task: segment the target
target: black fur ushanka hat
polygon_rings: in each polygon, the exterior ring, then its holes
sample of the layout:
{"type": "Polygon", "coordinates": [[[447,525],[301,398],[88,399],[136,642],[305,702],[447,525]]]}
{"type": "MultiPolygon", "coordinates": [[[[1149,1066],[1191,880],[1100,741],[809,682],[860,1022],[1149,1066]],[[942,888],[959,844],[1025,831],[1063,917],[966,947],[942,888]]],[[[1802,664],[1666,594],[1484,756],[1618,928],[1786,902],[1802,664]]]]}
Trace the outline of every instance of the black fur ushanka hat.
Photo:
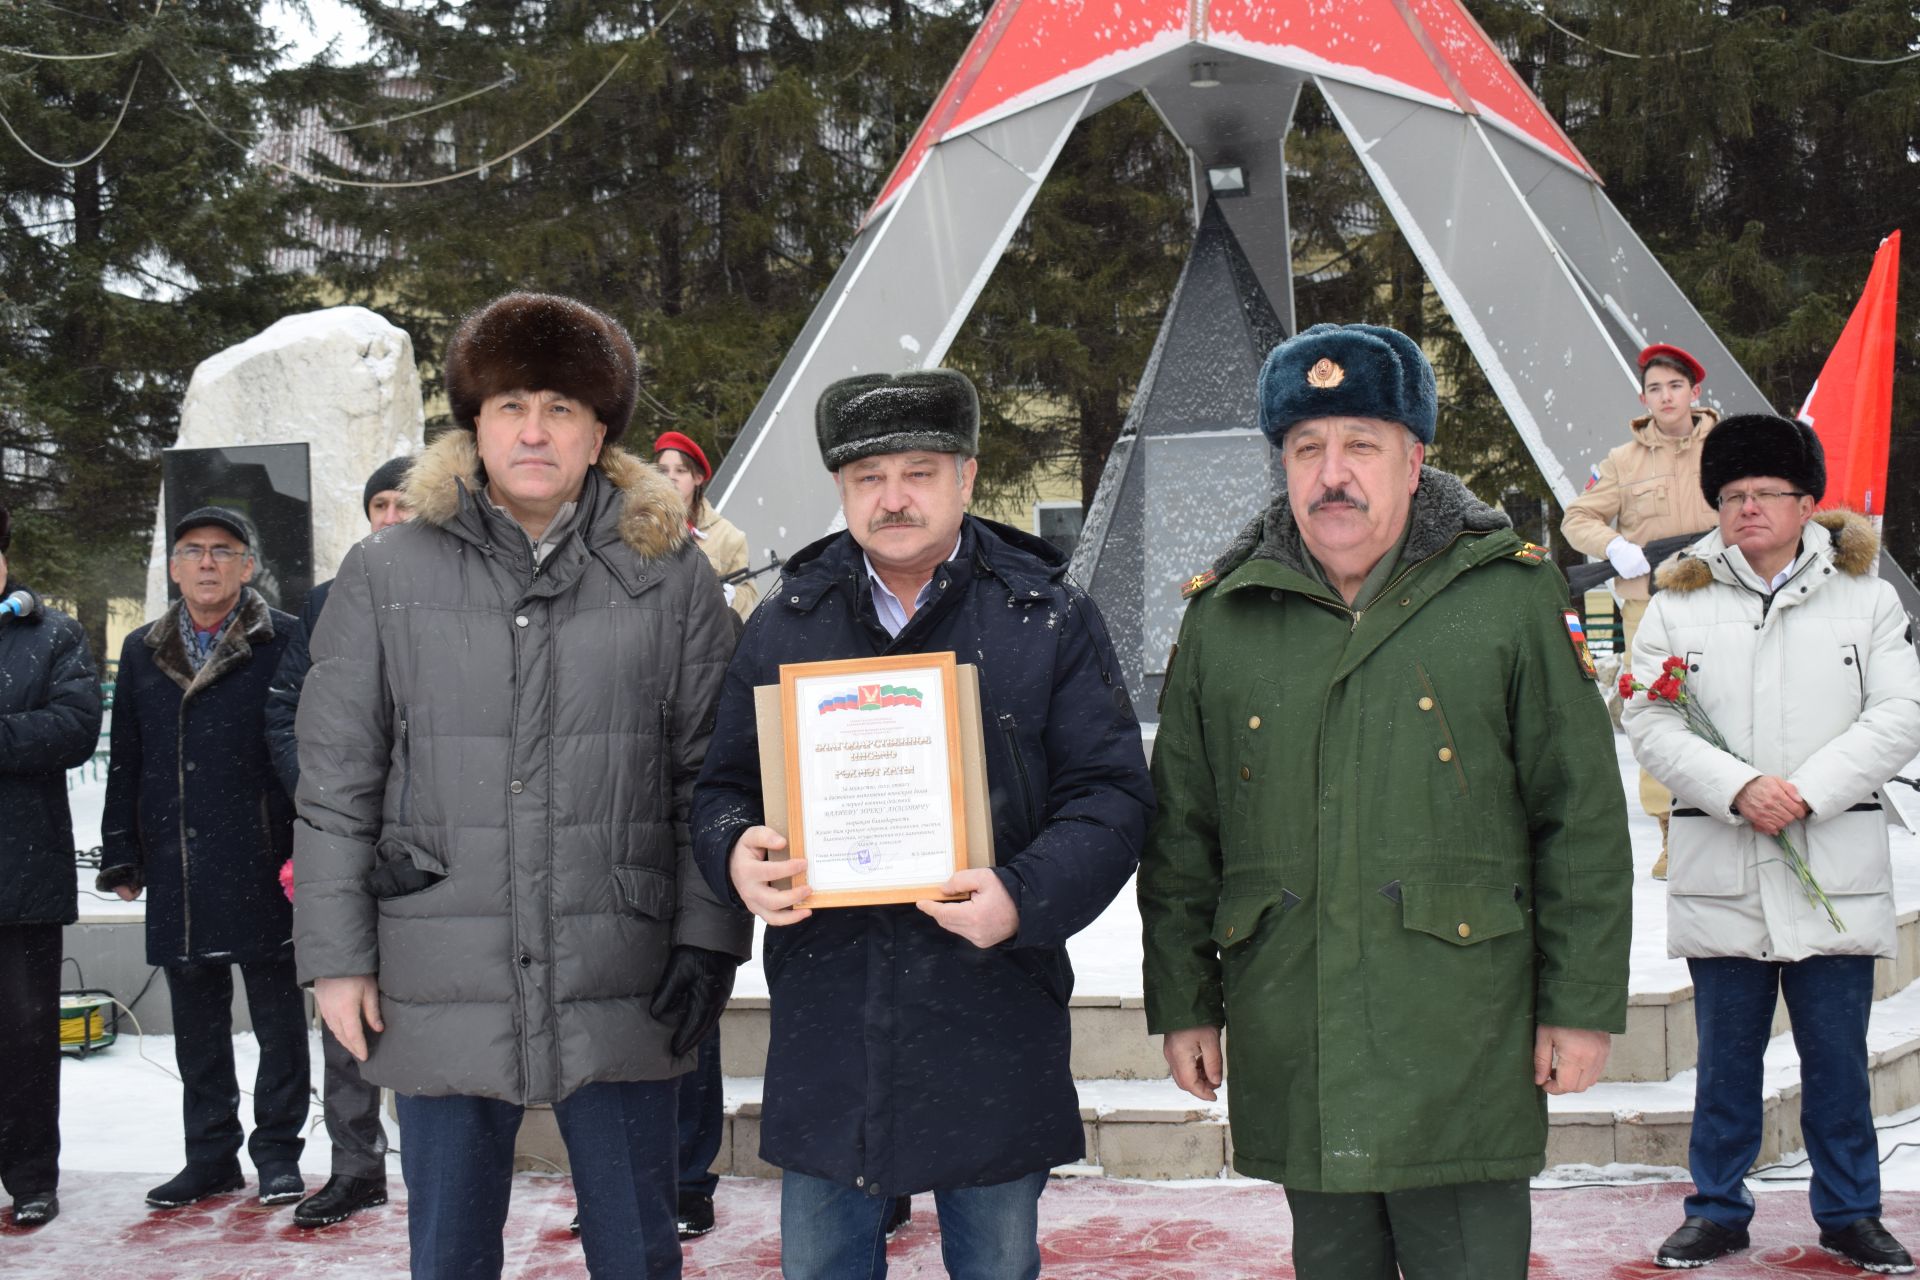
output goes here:
{"type": "Polygon", "coordinates": [[[1710,506],[1718,507],[1719,494],[1728,484],[1750,477],[1779,477],[1811,495],[1817,502],[1824,498],[1827,478],[1823,446],[1813,431],[1804,424],[1771,414],[1741,414],[1724,419],[1708,433],[1701,447],[1700,480],[1703,495],[1710,506]]]}
{"type": "Polygon", "coordinates": [[[977,454],[979,420],[978,399],[972,383],[961,373],[944,369],[923,369],[892,375],[859,375],[834,382],[822,393],[816,407],[816,434],[825,466],[832,472],[853,461],[878,454],[922,450],[973,457],[977,454]]]}

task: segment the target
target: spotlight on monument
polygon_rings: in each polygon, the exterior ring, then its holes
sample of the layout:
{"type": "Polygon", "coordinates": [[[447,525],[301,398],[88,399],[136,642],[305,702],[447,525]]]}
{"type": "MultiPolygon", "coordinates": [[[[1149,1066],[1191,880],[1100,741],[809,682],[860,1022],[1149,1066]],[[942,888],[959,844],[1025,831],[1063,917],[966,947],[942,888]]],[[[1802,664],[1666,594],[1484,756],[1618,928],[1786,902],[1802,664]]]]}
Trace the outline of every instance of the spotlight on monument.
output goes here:
{"type": "Polygon", "coordinates": [[[1192,64],[1189,83],[1192,88],[1205,89],[1218,87],[1221,83],[1217,74],[1217,64],[1209,60],[1199,60],[1192,64]]]}
{"type": "Polygon", "coordinates": [[[1220,167],[1208,167],[1207,172],[1207,180],[1211,191],[1214,196],[1222,198],[1244,196],[1248,194],[1248,188],[1244,167],[1237,165],[1220,167]]]}

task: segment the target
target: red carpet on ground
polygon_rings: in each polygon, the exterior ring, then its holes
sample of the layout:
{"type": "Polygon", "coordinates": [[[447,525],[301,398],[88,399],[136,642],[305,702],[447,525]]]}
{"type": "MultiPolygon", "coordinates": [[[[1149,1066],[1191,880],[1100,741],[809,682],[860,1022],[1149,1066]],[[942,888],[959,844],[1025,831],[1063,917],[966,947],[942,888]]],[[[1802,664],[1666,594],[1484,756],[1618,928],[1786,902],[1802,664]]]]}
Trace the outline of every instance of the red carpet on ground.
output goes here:
{"type": "MultiPolygon", "coordinates": [[[[156,1178],[142,1175],[77,1173],[64,1177],[61,1219],[34,1233],[0,1225],[0,1272],[10,1280],[65,1280],[108,1273],[150,1280],[213,1280],[388,1277],[406,1274],[405,1197],[395,1182],[395,1204],[316,1232],[294,1228],[289,1207],[264,1209],[245,1196],[223,1196],[179,1212],[149,1212],[141,1197],[156,1178]]],[[[1279,1189],[1256,1182],[1163,1185],[1088,1179],[1055,1180],[1041,1202],[1044,1276],[1061,1280],[1252,1280],[1292,1275],[1286,1256],[1291,1224],[1279,1189]]],[[[1652,1249],[1680,1220],[1685,1184],[1535,1191],[1532,1275],[1567,1280],[1630,1280],[1665,1275],[1650,1262],[1652,1249]]],[[[778,1276],[778,1183],[728,1178],[717,1195],[718,1229],[686,1247],[686,1280],[775,1280],[778,1276]]],[[[506,1275],[514,1280],[555,1280],[586,1275],[578,1243],[566,1230],[574,1205],[569,1182],[556,1176],[520,1175],[507,1228],[506,1275]]],[[[1713,1264],[1712,1280],[1774,1275],[1858,1276],[1818,1249],[1804,1194],[1762,1194],[1750,1252],[1713,1264]]],[[[889,1249],[890,1275],[911,1280],[943,1276],[932,1196],[915,1198],[913,1220],[889,1249]]],[[[1920,1193],[1898,1193],[1885,1204],[1887,1225],[1910,1242],[1920,1241],[1920,1193]]]]}

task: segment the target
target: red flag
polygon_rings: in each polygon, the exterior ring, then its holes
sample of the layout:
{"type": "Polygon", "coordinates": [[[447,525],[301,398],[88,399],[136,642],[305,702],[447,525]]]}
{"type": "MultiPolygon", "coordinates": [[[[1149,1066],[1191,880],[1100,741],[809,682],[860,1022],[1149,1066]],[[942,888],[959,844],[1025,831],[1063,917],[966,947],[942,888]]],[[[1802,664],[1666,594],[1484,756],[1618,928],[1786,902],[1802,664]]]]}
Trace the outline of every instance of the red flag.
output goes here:
{"type": "Polygon", "coordinates": [[[1879,247],[1862,296],[1799,413],[1800,420],[1812,426],[1826,452],[1829,481],[1823,507],[1844,506],[1874,516],[1884,515],[1890,433],[1900,231],[1895,230],[1879,247]]]}

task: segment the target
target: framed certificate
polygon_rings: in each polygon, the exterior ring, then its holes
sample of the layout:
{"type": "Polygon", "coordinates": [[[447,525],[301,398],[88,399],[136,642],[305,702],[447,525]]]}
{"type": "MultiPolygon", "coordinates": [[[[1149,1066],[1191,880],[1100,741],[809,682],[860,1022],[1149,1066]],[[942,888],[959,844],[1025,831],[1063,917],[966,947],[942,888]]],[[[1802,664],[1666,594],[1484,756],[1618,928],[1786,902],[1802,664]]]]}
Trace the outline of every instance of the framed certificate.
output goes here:
{"type": "Polygon", "coordinates": [[[955,655],[949,652],[781,666],[780,694],[786,756],[786,815],[790,857],[807,860],[806,870],[793,881],[813,886],[807,907],[835,907],[945,899],[940,887],[968,862],[967,813],[955,655]]]}

